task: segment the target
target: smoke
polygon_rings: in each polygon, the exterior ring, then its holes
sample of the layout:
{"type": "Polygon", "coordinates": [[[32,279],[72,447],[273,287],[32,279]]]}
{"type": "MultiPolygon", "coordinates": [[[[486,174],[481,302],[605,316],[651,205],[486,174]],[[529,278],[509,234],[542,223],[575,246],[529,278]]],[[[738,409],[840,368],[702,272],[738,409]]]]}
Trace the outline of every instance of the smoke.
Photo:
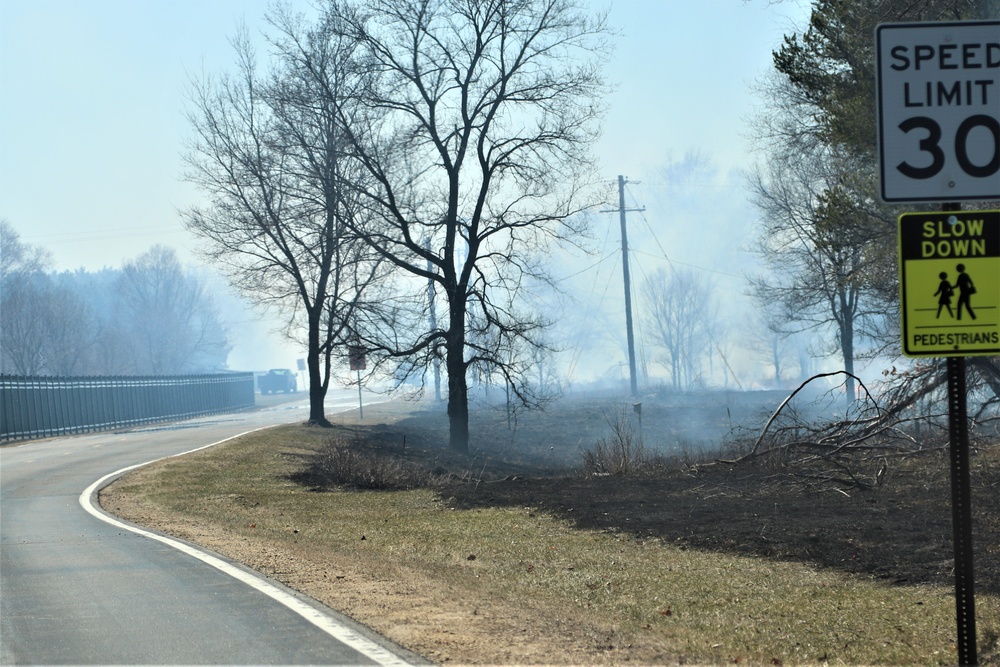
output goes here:
{"type": "MultiPolygon", "coordinates": [[[[757,259],[746,250],[754,232],[755,212],[749,204],[743,177],[736,169],[725,169],[703,154],[693,150],[678,157],[670,156],[647,174],[629,175],[626,198],[626,214],[636,347],[641,385],[650,388],[668,382],[668,371],[660,361],[665,351],[655,344],[648,316],[651,308],[641,286],[661,269],[669,276],[688,275],[705,288],[718,315],[712,323],[697,370],[698,386],[748,389],[763,386],[773,373],[761,359],[760,343],[747,333],[757,325],[755,306],[747,295],[745,275],[757,266],[757,259]]],[[[557,322],[550,335],[562,351],[556,360],[569,385],[628,386],[628,372],[620,225],[616,197],[599,211],[590,213],[589,255],[569,254],[553,256],[550,260],[562,294],[548,296],[543,304],[557,322]]]]}

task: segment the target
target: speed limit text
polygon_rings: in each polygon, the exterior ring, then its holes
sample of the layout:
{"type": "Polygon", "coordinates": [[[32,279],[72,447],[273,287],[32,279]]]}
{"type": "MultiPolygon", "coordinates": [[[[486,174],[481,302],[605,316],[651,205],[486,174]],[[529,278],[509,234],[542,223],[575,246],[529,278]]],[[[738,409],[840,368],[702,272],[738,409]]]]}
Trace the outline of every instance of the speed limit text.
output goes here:
{"type": "MultiPolygon", "coordinates": [[[[891,50],[891,68],[902,73],[909,70],[918,71],[929,68],[941,71],[952,70],[981,70],[1000,69],[1000,43],[969,43],[965,44],[917,45],[912,47],[900,45],[891,50]]],[[[998,104],[996,79],[971,78],[947,82],[942,81],[917,83],[912,86],[910,82],[903,83],[904,106],[910,108],[955,105],[988,105],[991,101],[998,104]]]]}

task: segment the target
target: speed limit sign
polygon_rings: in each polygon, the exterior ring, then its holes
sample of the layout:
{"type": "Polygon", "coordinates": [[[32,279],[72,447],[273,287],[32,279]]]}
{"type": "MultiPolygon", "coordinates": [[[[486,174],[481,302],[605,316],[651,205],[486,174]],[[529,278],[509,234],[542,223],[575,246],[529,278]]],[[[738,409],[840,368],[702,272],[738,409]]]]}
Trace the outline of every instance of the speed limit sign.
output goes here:
{"type": "Polygon", "coordinates": [[[882,200],[889,202],[944,201],[1000,199],[1000,21],[880,24],[876,30],[879,149],[882,200]]]}

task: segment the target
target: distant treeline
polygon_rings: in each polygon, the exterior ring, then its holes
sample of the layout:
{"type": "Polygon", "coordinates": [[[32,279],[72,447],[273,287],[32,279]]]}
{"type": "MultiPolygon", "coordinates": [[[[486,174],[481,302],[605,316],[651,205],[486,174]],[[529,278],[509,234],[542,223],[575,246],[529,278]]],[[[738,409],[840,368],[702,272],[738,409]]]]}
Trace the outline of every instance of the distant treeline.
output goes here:
{"type": "Polygon", "coordinates": [[[44,250],[24,244],[6,221],[0,223],[0,373],[28,376],[51,375],[154,375],[208,372],[225,368],[230,345],[212,299],[199,279],[183,270],[173,250],[158,245],[118,269],[108,268],[95,272],[81,270],[57,273],[47,270],[48,258],[44,250]]]}

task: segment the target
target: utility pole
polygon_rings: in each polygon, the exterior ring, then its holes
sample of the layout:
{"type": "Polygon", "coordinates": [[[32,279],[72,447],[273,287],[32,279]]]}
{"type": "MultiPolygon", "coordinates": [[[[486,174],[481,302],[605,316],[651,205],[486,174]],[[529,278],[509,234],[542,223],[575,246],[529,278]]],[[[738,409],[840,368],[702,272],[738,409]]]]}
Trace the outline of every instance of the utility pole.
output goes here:
{"type": "MultiPolygon", "coordinates": [[[[628,182],[624,176],[618,175],[619,204],[618,210],[620,219],[624,287],[628,354],[629,360],[631,393],[633,397],[638,397],[638,390],[634,339],[628,249],[626,213],[630,211],[639,212],[644,211],[645,207],[627,209],[625,205],[625,186],[628,182]]],[[[602,211],[603,212],[614,212],[614,209],[602,211]]]]}

